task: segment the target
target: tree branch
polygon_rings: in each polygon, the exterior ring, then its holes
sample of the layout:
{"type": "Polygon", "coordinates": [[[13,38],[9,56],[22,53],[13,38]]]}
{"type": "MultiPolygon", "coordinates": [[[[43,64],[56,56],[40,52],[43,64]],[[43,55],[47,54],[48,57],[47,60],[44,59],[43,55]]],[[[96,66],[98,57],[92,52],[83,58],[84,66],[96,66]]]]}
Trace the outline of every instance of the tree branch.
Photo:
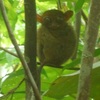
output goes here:
{"type": "Polygon", "coordinates": [[[82,16],[87,26],[88,20],[88,19],[83,10],[81,10],[82,16]]]}
{"type": "Polygon", "coordinates": [[[1,50],[3,50],[8,53],[18,58],[18,55],[2,47],[0,47],[1,50]]]}
{"type": "Polygon", "coordinates": [[[77,55],[78,45],[80,36],[80,32],[81,22],[81,12],[80,10],[77,14],[76,12],[75,19],[75,30],[77,39],[77,43],[75,52],[72,58],[72,59],[76,59],[77,55]]]}
{"type": "Polygon", "coordinates": [[[100,1],[98,0],[91,0],[91,4],[89,16],[86,33],[85,36],[85,42],[82,56],[81,67],[79,81],[78,89],[77,100],[89,100],[90,90],[90,82],[91,74],[93,63],[93,59],[95,48],[95,46],[97,38],[99,28],[100,20],[100,1]]]}
{"type": "MultiPolygon", "coordinates": [[[[80,68],[74,68],[74,67],[70,67],[70,68],[65,67],[66,65],[65,66],[56,66],[56,65],[47,64],[43,66],[53,67],[52,68],[59,68],[59,69],[63,69],[63,68],[68,70],[80,70],[80,68]]],[[[40,66],[40,63],[38,62],[37,63],[40,66]]],[[[41,69],[38,69],[41,70],[41,69]]],[[[40,68],[40,67],[39,67],[40,68]]]]}

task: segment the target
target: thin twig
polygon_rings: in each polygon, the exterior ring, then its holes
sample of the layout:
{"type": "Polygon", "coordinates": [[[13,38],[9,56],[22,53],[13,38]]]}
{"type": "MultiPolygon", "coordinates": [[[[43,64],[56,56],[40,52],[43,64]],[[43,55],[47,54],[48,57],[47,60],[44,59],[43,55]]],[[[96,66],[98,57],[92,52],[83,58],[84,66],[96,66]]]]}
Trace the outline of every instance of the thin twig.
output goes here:
{"type": "Polygon", "coordinates": [[[18,55],[2,47],[0,47],[1,50],[3,50],[8,53],[18,58],[18,55]]]}
{"type": "Polygon", "coordinates": [[[83,10],[81,10],[82,16],[87,26],[88,20],[88,19],[86,15],[83,10]]]}

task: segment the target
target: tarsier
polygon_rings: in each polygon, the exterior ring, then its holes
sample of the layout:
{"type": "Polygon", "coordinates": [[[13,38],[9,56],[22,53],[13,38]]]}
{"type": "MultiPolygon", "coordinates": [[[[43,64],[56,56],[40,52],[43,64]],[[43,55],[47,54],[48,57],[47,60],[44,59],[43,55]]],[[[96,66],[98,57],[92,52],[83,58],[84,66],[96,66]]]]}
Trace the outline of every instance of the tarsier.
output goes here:
{"type": "Polygon", "coordinates": [[[72,16],[73,14],[74,13],[70,10],[69,10],[64,13],[58,10],[49,10],[45,12],[44,12],[42,16],[39,16],[39,20],[41,23],[42,24],[38,30],[37,35],[37,54],[39,59],[42,66],[43,67],[45,65],[55,66],[58,67],[62,64],[66,62],[67,60],[73,56],[76,46],[76,37],[75,33],[73,29],[67,22],[72,16]]]}

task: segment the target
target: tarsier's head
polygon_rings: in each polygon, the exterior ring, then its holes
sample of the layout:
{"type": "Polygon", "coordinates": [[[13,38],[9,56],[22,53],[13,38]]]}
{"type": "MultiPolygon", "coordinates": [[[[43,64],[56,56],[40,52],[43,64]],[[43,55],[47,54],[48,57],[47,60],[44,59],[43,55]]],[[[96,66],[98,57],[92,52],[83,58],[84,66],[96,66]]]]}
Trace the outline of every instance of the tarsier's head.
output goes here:
{"type": "Polygon", "coordinates": [[[54,30],[59,29],[65,26],[63,25],[66,25],[66,21],[68,21],[72,16],[73,15],[73,11],[69,10],[64,13],[58,10],[49,10],[45,12],[44,12],[42,16],[40,17],[42,18],[41,21],[42,25],[46,26],[47,28],[52,29],[54,30]]]}

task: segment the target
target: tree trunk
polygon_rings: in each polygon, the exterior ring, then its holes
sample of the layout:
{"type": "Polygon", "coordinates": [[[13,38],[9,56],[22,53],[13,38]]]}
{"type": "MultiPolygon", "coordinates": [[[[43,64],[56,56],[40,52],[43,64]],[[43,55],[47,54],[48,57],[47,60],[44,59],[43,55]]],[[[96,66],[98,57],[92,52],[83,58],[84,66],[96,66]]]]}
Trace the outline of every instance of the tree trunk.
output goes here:
{"type": "MultiPolygon", "coordinates": [[[[25,29],[25,55],[28,65],[33,77],[34,77],[35,81],[38,87],[38,81],[37,83],[38,77],[36,62],[36,9],[35,0],[24,0],[25,8],[25,26],[26,24],[25,29]]],[[[35,94],[36,93],[34,93],[29,80],[26,75],[26,100],[38,100],[35,94]]]]}

